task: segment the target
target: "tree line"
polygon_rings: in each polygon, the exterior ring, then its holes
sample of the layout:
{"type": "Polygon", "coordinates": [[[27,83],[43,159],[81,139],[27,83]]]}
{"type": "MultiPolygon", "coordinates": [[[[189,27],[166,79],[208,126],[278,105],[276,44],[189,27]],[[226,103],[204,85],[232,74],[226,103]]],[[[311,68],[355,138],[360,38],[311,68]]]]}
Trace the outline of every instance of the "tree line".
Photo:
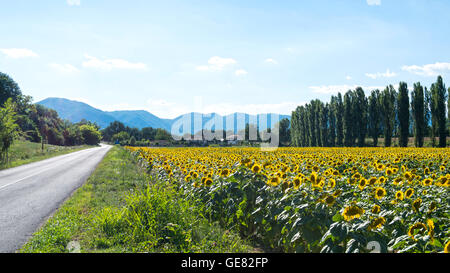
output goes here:
{"type": "Polygon", "coordinates": [[[41,143],[43,150],[45,144],[72,146],[85,144],[90,145],[96,145],[100,143],[101,137],[98,125],[84,120],[78,123],[72,123],[66,120],[62,120],[54,110],[38,105],[32,103],[32,97],[23,94],[18,84],[8,75],[0,72],[0,161],[7,161],[7,153],[12,144],[15,139],[20,138],[33,142],[41,143]]]}
{"type": "Polygon", "coordinates": [[[393,138],[397,137],[399,147],[408,147],[409,136],[414,136],[414,143],[416,147],[423,147],[425,137],[430,137],[432,147],[446,147],[446,143],[450,118],[450,97],[441,76],[438,76],[437,80],[430,88],[424,87],[419,82],[415,83],[411,92],[405,82],[400,82],[397,91],[391,84],[382,91],[373,89],[368,97],[361,87],[348,91],[343,95],[339,93],[331,98],[330,102],[325,103],[317,99],[297,108],[292,114],[291,121],[291,145],[298,147],[350,147],[357,146],[362,147],[367,146],[366,137],[373,139],[372,146],[378,146],[379,138],[384,137],[384,146],[389,147],[393,145],[393,138]]]}
{"type": "Polygon", "coordinates": [[[123,145],[138,146],[149,146],[151,141],[170,141],[172,138],[171,134],[167,131],[163,129],[159,128],[146,127],[141,129],[136,128],[132,128],[118,121],[114,121],[107,127],[101,131],[103,136],[103,140],[108,142],[115,143],[123,145]]]}

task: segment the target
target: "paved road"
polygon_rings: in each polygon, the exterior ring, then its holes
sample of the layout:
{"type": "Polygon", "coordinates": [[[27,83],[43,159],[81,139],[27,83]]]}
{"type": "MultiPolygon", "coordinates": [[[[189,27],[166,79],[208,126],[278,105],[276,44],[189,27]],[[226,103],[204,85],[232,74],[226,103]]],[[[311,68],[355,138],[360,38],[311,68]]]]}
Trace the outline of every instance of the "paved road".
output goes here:
{"type": "Polygon", "coordinates": [[[14,252],[20,248],[49,216],[79,187],[85,182],[103,158],[111,146],[103,145],[101,147],[84,150],[52,158],[42,161],[2,171],[0,171],[0,253],[9,253],[14,252]]]}

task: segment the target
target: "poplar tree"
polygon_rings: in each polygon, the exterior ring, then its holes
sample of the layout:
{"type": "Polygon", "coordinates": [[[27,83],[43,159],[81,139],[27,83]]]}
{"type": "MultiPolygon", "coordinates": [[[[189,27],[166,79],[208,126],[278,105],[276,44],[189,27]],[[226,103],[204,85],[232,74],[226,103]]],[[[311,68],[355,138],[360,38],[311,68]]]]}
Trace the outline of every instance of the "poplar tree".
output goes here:
{"type": "Polygon", "coordinates": [[[424,142],[425,128],[425,100],[423,87],[421,86],[420,82],[414,84],[414,88],[411,94],[411,105],[414,122],[414,126],[415,144],[416,147],[423,147],[424,142]]]}
{"type": "Polygon", "coordinates": [[[329,107],[329,144],[331,147],[335,147],[336,145],[336,106],[337,108],[336,97],[334,96],[332,96],[331,101],[329,107]]]}
{"type": "MultiPolygon", "coordinates": [[[[437,133],[439,136],[439,147],[446,147],[446,109],[445,102],[447,98],[446,89],[441,76],[438,76],[436,83],[432,85],[431,90],[432,99],[432,103],[434,110],[434,116],[433,120],[436,124],[437,133]]],[[[432,113],[433,115],[433,110],[432,113]]]]}
{"type": "Polygon", "coordinates": [[[329,145],[328,139],[329,137],[329,131],[328,127],[329,119],[329,104],[323,105],[323,103],[320,103],[321,107],[320,112],[320,121],[321,141],[321,146],[324,147],[328,147],[329,145]]]}
{"type": "Polygon", "coordinates": [[[361,87],[357,87],[354,93],[354,97],[355,99],[353,103],[354,107],[354,114],[353,114],[355,125],[355,133],[354,137],[358,139],[358,146],[362,148],[365,144],[365,140],[367,132],[367,114],[368,102],[363,89],[361,87]]]}
{"type": "Polygon", "coordinates": [[[382,116],[384,132],[384,146],[389,148],[392,144],[392,136],[394,127],[395,107],[395,91],[394,86],[390,85],[382,92],[381,96],[381,100],[380,107],[382,116]]]}
{"type": "Polygon", "coordinates": [[[353,140],[354,122],[353,117],[354,111],[353,113],[353,108],[352,91],[348,91],[344,96],[344,114],[343,118],[344,128],[343,127],[344,133],[344,146],[348,147],[353,146],[354,141],[353,140]]]}
{"type": "Polygon", "coordinates": [[[381,122],[381,111],[379,103],[380,101],[380,92],[377,88],[377,90],[372,91],[370,97],[369,96],[368,109],[368,124],[369,134],[372,138],[374,147],[378,147],[378,138],[380,134],[381,122]]]}
{"type": "Polygon", "coordinates": [[[399,146],[403,147],[407,147],[409,138],[409,101],[408,88],[406,82],[400,82],[399,86],[398,97],[398,109],[399,131],[399,146]]]}
{"type": "Polygon", "coordinates": [[[338,93],[336,100],[336,107],[335,111],[336,119],[336,136],[337,146],[343,146],[344,136],[344,107],[341,93],[338,93]]]}

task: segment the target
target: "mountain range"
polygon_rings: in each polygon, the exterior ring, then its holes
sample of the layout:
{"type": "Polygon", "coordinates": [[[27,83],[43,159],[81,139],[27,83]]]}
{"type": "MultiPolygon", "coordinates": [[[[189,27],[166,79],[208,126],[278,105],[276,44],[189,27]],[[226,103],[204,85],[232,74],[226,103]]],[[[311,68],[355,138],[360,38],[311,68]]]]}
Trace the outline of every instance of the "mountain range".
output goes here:
{"type": "Polygon", "coordinates": [[[93,107],[85,103],[62,98],[48,98],[36,103],[49,108],[55,110],[62,119],[66,119],[74,123],[79,122],[83,119],[97,123],[102,129],[107,127],[112,122],[119,121],[130,127],[141,129],[145,127],[161,128],[170,132],[174,124],[179,127],[181,123],[189,121],[191,125],[191,134],[198,130],[200,126],[204,129],[213,129],[217,130],[228,129],[226,125],[230,124],[234,124],[234,131],[236,132],[245,128],[246,123],[255,124],[262,130],[271,127],[271,118],[278,116],[280,120],[286,118],[290,119],[289,115],[267,114],[250,115],[243,113],[234,113],[229,115],[223,116],[216,113],[204,114],[192,112],[172,119],[166,119],[160,118],[147,111],[141,110],[111,111],[104,111],[93,107]],[[202,120],[202,125],[198,122],[202,120]]]}

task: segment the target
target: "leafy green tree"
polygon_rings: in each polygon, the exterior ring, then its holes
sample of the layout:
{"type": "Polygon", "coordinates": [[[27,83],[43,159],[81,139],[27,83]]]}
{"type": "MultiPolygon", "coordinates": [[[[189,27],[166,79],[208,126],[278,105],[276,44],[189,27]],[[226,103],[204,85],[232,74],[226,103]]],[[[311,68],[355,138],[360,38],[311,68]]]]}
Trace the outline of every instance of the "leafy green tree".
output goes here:
{"type": "Polygon", "coordinates": [[[446,89],[441,76],[438,76],[437,82],[431,86],[432,103],[432,107],[435,110],[431,112],[434,118],[431,119],[436,123],[435,127],[439,136],[439,147],[446,147],[446,109],[445,102],[447,98],[446,89]]]}
{"type": "Polygon", "coordinates": [[[142,138],[142,131],[137,128],[131,128],[127,126],[126,129],[126,130],[130,135],[131,137],[135,137],[136,140],[141,140],[142,138]]]}
{"type": "Polygon", "coordinates": [[[16,125],[17,115],[15,110],[15,106],[11,97],[2,105],[5,107],[0,107],[0,161],[7,162],[8,160],[8,151],[12,144],[17,134],[19,128],[17,124],[16,125]]]}
{"type": "Polygon", "coordinates": [[[104,129],[102,130],[103,140],[108,141],[116,141],[114,140],[113,140],[113,136],[121,132],[126,131],[125,125],[121,122],[117,121],[113,121],[115,122],[110,123],[110,125],[104,129]]]}
{"type": "Polygon", "coordinates": [[[372,91],[368,101],[368,126],[369,134],[372,138],[374,147],[378,147],[378,138],[380,134],[381,128],[382,118],[381,120],[380,98],[380,92],[377,88],[377,90],[372,91]]]}
{"type": "Polygon", "coordinates": [[[156,129],[155,129],[151,127],[146,127],[142,129],[142,138],[147,140],[151,140],[151,141],[155,140],[156,133],[156,129]]]}
{"type": "Polygon", "coordinates": [[[399,131],[399,145],[402,147],[407,147],[409,138],[409,113],[410,115],[409,106],[410,106],[407,83],[401,81],[399,85],[398,98],[398,109],[399,131]]]}
{"type": "Polygon", "coordinates": [[[425,101],[424,90],[420,83],[420,82],[414,84],[414,89],[411,93],[411,104],[412,112],[414,120],[414,124],[415,146],[418,147],[423,147],[424,142],[425,130],[425,116],[426,118],[425,109],[425,101]]]}
{"type": "Polygon", "coordinates": [[[310,138],[309,144],[308,146],[312,147],[316,147],[317,145],[316,129],[315,122],[315,118],[316,114],[315,113],[315,109],[313,101],[311,101],[311,103],[306,105],[307,111],[307,120],[308,124],[309,140],[310,138]]]}
{"type": "Polygon", "coordinates": [[[136,138],[133,136],[132,135],[129,141],[129,145],[132,146],[136,146],[136,138]]]}
{"type": "Polygon", "coordinates": [[[329,106],[329,137],[328,142],[331,147],[335,147],[336,145],[336,106],[337,108],[336,97],[334,96],[332,96],[329,106]]]}
{"type": "Polygon", "coordinates": [[[172,139],[172,135],[167,131],[163,129],[159,128],[158,128],[155,136],[155,140],[170,140],[172,139]]]}
{"type": "Polygon", "coordinates": [[[424,94],[425,98],[425,104],[424,108],[425,116],[425,127],[426,129],[425,136],[430,136],[430,137],[432,141],[432,145],[435,146],[435,142],[436,130],[435,125],[436,127],[436,122],[432,120],[435,118],[433,112],[434,114],[434,104],[432,98],[431,90],[426,87],[425,88],[424,94]]]}
{"type": "Polygon", "coordinates": [[[291,139],[290,138],[290,123],[289,119],[285,118],[285,119],[280,120],[279,125],[279,131],[280,143],[286,144],[290,143],[291,139]]]}
{"type": "Polygon", "coordinates": [[[328,103],[325,105],[322,104],[320,111],[320,121],[321,141],[321,146],[324,147],[328,147],[329,145],[329,130],[328,126],[329,120],[329,105],[328,103]]]}
{"type": "Polygon", "coordinates": [[[130,139],[130,137],[129,133],[125,132],[126,131],[121,131],[121,132],[114,134],[111,139],[112,142],[117,142],[121,144],[125,143],[126,142],[130,139]]]}
{"type": "Polygon", "coordinates": [[[336,100],[335,114],[336,118],[336,138],[337,146],[343,146],[344,136],[344,106],[341,93],[338,93],[336,100]]]}
{"type": "Polygon", "coordinates": [[[322,142],[322,133],[323,133],[321,129],[321,116],[322,110],[324,106],[323,102],[317,99],[315,101],[314,99],[315,111],[314,110],[315,117],[314,121],[315,133],[317,138],[316,143],[318,147],[322,147],[324,146],[322,142]]]}
{"type": "Polygon", "coordinates": [[[447,119],[449,134],[450,132],[450,88],[448,88],[448,92],[447,96],[448,96],[447,107],[448,119],[447,119]]]}
{"type": "Polygon", "coordinates": [[[72,146],[79,145],[83,144],[83,137],[80,130],[80,126],[77,126],[72,124],[68,124],[64,130],[63,132],[64,140],[65,138],[64,144],[67,146],[72,146]]]}
{"type": "Polygon", "coordinates": [[[52,143],[50,144],[55,145],[61,146],[65,145],[65,140],[63,135],[61,131],[56,128],[52,127],[49,127],[47,131],[47,137],[48,143],[52,143]]]}
{"type": "Polygon", "coordinates": [[[80,131],[83,138],[83,142],[88,145],[98,145],[100,142],[102,138],[101,134],[97,129],[95,126],[89,125],[83,125],[81,126],[80,127],[80,131]]]}
{"type": "Polygon", "coordinates": [[[0,72],[0,107],[2,107],[6,102],[10,97],[13,101],[11,102],[16,102],[22,95],[22,93],[17,83],[10,77],[6,74],[0,72]]]}
{"type": "Polygon", "coordinates": [[[384,132],[384,143],[385,147],[390,147],[392,144],[392,138],[394,126],[395,113],[396,93],[394,88],[391,84],[382,92],[381,96],[381,100],[380,107],[382,116],[384,132]]]}
{"type": "Polygon", "coordinates": [[[308,117],[305,106],[299,106],[293,113],[291,119],[291,142],[293,146],[300,147],[305,147],[309,146],[309,132],[308,117]]]}
{"type": "Polygon", "coordinates": [[[353,114],[354,116],[353,105],[353,93],[352,91],[348,91],[344,96],[344,103],[343,101],[344,109],[344,146],[349,147],[354,146],[354,119],[353,114]]]}
{"type": "Polygon", "coordinates": [[[359,147],[365,146],[365,140],[367,133],[367,112],[368,104],[367,99],[363,90],[361,87],[357,87],[354,93],[353,112],[354,122],[355,126],[353,127],[357,130],[354,130],[355,134],[354,137],[358,137],[358,143],[359,147]]]}
{"type": "Polygon", "coordinates": [[[299,111],[300,106],[298,107],[297,107],[295,111],[292,112],[291,117],[291,128],[290,132],[291,136],[290,135],[291,141],[291,145],[295,147],[297,147],[301,146],[301,137],[299,125],[299,111]]]}
{"type": "Polygon", "coordinates": [[[447,106],[448,120],[447,120],[449,127],[448,125],[449,131],[450,133],[450,88],[448,88],[448,92],[447,96],[448,96],[447,106]]]}

